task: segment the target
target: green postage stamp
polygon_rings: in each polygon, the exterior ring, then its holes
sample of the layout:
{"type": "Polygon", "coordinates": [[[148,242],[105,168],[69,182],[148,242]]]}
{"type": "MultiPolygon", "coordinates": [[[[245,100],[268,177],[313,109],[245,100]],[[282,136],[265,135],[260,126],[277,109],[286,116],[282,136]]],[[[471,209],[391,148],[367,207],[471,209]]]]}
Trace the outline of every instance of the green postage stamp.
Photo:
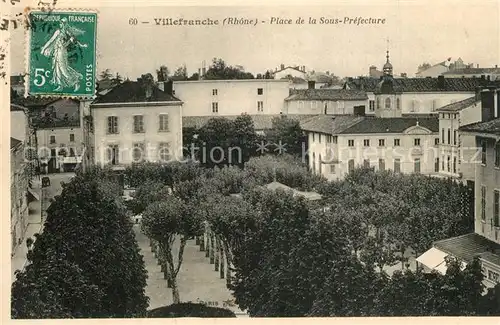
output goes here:
{"type": "Polygon", "coordinates": [[[27,42],[27,71],[28,79],[26,83],[26,95],[37,96],[66,96],[76,98],[93,98],[96,90],[96,50],[97,12],[75,11],[30,11],[28,15],[27,42]]]}

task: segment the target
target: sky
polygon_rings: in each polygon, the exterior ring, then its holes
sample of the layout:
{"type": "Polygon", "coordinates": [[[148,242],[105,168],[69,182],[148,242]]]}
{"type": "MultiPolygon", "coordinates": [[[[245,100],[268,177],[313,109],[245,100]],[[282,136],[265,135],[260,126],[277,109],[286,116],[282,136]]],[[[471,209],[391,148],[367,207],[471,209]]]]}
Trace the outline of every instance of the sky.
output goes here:
{"type": "MultiPolygon", "coordinates": [[[[97,71],[109,69],[133,80],[145,73],[154,73],[160,65],[167,65],[172,72],[177,67],[185,64],[189,74],[197,72],[204,60],[208,67],[213,57],[222,58],[228,65],[241,65],[248,71],[256,74],[277,67],[281,64],[306,66],[307,70],[328,71],[342,77],[349,76],[367,75],[370,64],[380,69],[385,62],[386,48],[390,50],[390,60],[394,67],[394,74],[406,73],[413,77],[420,63],[427,62],[433,64],[443,61],[450,57],[455,61],[460,56],[465,63],[474,63],[484,67],[500,65],[499,1],[486,1],[478,2],[410,1],[365,2],[352,4],[341,2],[333,6],[301,5],[244,7],[240,6],[228,6],[208,7],[192,6],[175,7],[159,6],[145,7],[138,4],[125,6],[116,4],[99,7],[97,71]],[[156,26],[153,18],[216,19],[221,21],[229,17],[255,19],[268,21],[254,26],[156,26]],[[319,21],[320,17],[339,18],[358,16],[365,18],[385,18],[386,25],[343,25],[307,24],[308,16],[319,21]],[[295,19],[303,17],[306,24],[276,25],[268,23],[272,17],[295,19]],[[138,25],[130,25],[131,18],[137,18],[138,25]]],[[[24,69],[24,36],[21,28],[11,32],[11,74],[22,73],[24,69]]]]}

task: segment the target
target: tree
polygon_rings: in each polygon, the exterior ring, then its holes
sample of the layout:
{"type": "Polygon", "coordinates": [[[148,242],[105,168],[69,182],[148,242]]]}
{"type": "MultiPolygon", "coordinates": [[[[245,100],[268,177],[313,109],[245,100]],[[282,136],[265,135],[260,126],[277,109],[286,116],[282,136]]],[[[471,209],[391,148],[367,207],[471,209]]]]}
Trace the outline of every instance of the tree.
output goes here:
{"type": "Polygon", "coordinates": [[[169,73],[170,73],[168,68],[166,65],[162,65],[159,69],[156,70],[157,76],[157,81],[160,82],[168,81],[169,73]]]}
{"type": "Polygon", "coordinates": [[[267,135],[268,141],[271,145],[271,149],[273,153],[278,154],[286,153],[302,158],[303,147],[305,143],[306,138],[300,126],[300,122],[283,116],[273,118],[272,123],[272,130],[267,135]]]}
{"type": "Polygon", "coordinates": [[[122,83],[123,81],[123,77],[118,73],[117,72],[114,78],[113,77],[113,82],[118,85],[122,83]]]}
{"type": "Polygon", "coordinates": [[[106,79],[110,79],[114,76],[113,75],[110,69],[106,69],[102,71],[99,76],[101,80],[106,79]]]}
{"type": "MultiPolygon", "coordinates": [[[[199,143],[202,145],[203,149],[197,153],[197,158],[203,166],[209,167],[226,165],[232,163],[232,155],[230,156],[230,150],[234,133],[234,123],[228,119],[223,117],[216,117],[209,120],[203,127],[199,129],[198,138],[199,143]]],[[[238,147],[234,150],[238,153],[238,147]]]]}
{"type": "Polygon", "coordinates": [[[215,80],[219,79],[223,80],[234,79],[254,79],[254,77],[251,73],[243,71],[242,67],[238,67],[228,66],[225,61],[220,58],[214,58],[211,65],[206,72],[204,78],[210,80],[215,80]]]}
{"type": "Polygon", "coordinates": [[[111,176],[107,171],[92,167],[87,173],[78,173],[71,182],[63,185],[62,195],[56,197],[47,212],[48,214],[43,233],[38,236],[28,256],[30,265],[22,272],[18,273],[12,292],[12,314],[19,318],[26,317],[138,317],[143,316],[148,305],[148,299],[145,294],[147,272],[132,229],[132,225],[120,198],[118,185],[111,181],[111,176]],[[33,291],[24,299],[24,294],[29,290],[33,291]]]}
{"type": "Polygon", "coordinates": [[[241,114],[243,115],[238,116],[233,123],[234,124],[233,131],[234,129],[233,139],[231,147],[234,148],[238,148],[241,150],[235,151],[231,151],[231,162],[243,168],[244,163],[248,161],[251,157],[256,155],[256,145],[257,137],[253,121],[250,115],[246,114],[241,114]]]}
{"type": "Polygon", "coordinates": [[[175,71],[171,79],[175,81],[179,81],[188,80],[187,69],[185,65],[178,67],[175,71]]]}
{"type": "Polygon", "coordinates": [[[418,71],[420,71],[418,72],[423,71],[431,67],[431,64],[430,64],[426,62],[422,63],[422,64],[418,66],[418,71]]]}
{"type": "Polygon", "coordinates": [[[179,293],[177,283],[177,276],[182,264],[185,245],[187,241],[190,237],[198,235],[202,233],[201,222],[196,218],[196,214],[192,214],[185,203],[176,197],[172,196],[168,196],[165,200],[150,203],[144,212],[141,227],[143,233],[158,243],[158,250],[160,261],[167,269],[167,276],[171,286],[174,303],[180,303],[179,293]],[[177,236],[180,236],[180,245],[177,258],[175,261],[173,254],[174,243],[177,236]]]}

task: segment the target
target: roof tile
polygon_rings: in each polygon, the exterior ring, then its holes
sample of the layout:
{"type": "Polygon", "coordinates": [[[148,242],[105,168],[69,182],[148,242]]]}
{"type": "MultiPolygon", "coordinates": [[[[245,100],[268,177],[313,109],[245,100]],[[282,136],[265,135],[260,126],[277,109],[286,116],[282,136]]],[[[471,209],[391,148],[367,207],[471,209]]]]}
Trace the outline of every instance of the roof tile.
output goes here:
{"type": "Polygon", "coordinates": [[[464,235],[450,238],[438,241],[434,243],[434,247],[439,249],[454,256],[462,259],[468,262],[472,261],[475,256],[488,251],[491,252],[496,252],[497,255],[500,251],[500,245],[476,233],[471,233],[464,235]]]}
{"type": "Polygon", "coordinates": [[[446,105],[438,109],[438,111],[452,112],[456,112],[460,111],[477,103],[478,103],[482,102],[474,96],[472,96],[472,97],[446,105]]]}
{"type": "Polygon", "coordinates": [[[485,122],[481,122],[465,125],[459,128],[460,131],[472,132],[489,133],[497,135],[500,135],[500,118],[498,118],[485,122]]]}
{"type": "Polygon", "coordinates": [[[181,100],[161,90],[153,84],[152,87],[152,93],[150,98],[146,98],[146,94],[142,84],[137,81],[126,81],[121,84],[114,87],[112,90],[96,99],[93,104],[116,103],[150,102],[181,102],[181,100]]]}
{"type": "Polygon", "coordinates": [[[328,100],[332,101],[347,100],[367,100],[368,98],[366,92],[358,90],[335,89],[329,88],[322,88],[318,89],[290,89],[290,96],[285,99],[285,101],[304,100],[328,100]]]}

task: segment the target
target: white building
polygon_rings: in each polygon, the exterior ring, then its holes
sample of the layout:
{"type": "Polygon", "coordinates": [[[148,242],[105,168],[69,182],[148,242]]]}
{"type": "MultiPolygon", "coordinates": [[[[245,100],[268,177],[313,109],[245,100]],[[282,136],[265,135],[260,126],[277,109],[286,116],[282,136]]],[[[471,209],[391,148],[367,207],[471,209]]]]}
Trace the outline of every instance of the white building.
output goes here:
{"type": "Polygon", "coordinates": [[[315,89],[315,82],[309,82],[309,89],[300,89],[290,90],[290,95],[285,100],[283,114],[318,114],[341,115],[351,115],[355,113],[355,107],[364,113],[368,104],[368,96],[364,91],[340,89],[331,89],[327,88],[319,89],[315,89]]]}
{"type": "Polygon", "coordinates": [[[307,75],[306,68],[305,66],[286,66],[282,63],[279,68],[275,69],[273,73],[274,79],[284,79],[292,77],[293,78],[297,78],[306,79],[307,75]]]}
{"type": "Polygon", "coordinates": [[[369,104],[367,113],[371,113],[378,117],[391,117],[420,116],[432,114],[436,114],[438,109],[448,104],[466,99],[475,95],[477,88],[493,83],[494,84],[500,85],[498,81],[493,82],[483,78],[446,78],[442,75],[437,78],[394,78],[392,72],[392,65],[389,61],[389,55],[385,64],[383,71],[384,75],[379,79],[367,78],[349,79],[344,86],[345,89],[354,89],[366,91],[369,98],[369,104]],[[374,94],[373,100],[370,93],[374,94]]]}
{"type": "Polygon", "coordinates": [[[238,115],[245,113],[252,115],[259,114],[280,114],[283,107],[283,102],[289,93],[289,80],[261,79],[242,79],[240,80],[207,80],[185,81],[174,81],[173,88],[173,94],[183,101],[183,116],[215,116],[238,115]]]}
{"type": "Polygon", "coordinates": [[[491,80],[500,80],[500,69],[497,65],[493,68],[481,68],[477,67],[475,68],[471,67],[458,69],[455,69],[442,73],[442,75],[448,78],[483,78],[491,80]]]}
{"type": "Polygon", "coordinates": [[[90,156],[95,157],[95,163],[99,165],[113,165],[116,169],[132,163],[145,161],[160,162],[166,162],[182,158],[182,101],[172,95],[157,88],[152,81],[142,80],[140,81],[127,81],[115,87],[109,92],[95,100],[90,106],[94,128],[93,133],[95,153],[90,156]]]}
{"type": "Polygon", "coordinates": [[[438,136],[438,118],[390,118],[384,119],[371,117],[353,116],[334,116],[320,115],[303,122],[301,126],[307,134],[308,140],[308,153],[309,165],[313,173],[321,174],[330,180],[337,180],[342,179],[353,169],[360,166],[373,167],[377,170],[392,170],[396,172],[431,174],[436,172],[437,148],[435,144],[438,136]]]}
{"type": "Polygon", "coordinates": [[[445,177],[450,177],[464,181],[474,181],[474,165],[472,161],[476,150],[464,145],[471,142],[467,134],[461,135],[458,130],[462,126],[480,121],[481,115],[481,101],[479,96],[473,96],[461,101],[446,105],[438,109],[439,117],[439,127],[440,133],[439,142],[440,162],[439,175],[445,177]]]}
{"type": "Polygon", "coordinates": [[[433,65],[426,69],[418,71],[415,75],[418,78],[424,78],[429,77],[436,78],[440,75],[448,71],[449,69],[448,65],[446,63],[450,61],[444,61],[437,64],[433,65]]]}

